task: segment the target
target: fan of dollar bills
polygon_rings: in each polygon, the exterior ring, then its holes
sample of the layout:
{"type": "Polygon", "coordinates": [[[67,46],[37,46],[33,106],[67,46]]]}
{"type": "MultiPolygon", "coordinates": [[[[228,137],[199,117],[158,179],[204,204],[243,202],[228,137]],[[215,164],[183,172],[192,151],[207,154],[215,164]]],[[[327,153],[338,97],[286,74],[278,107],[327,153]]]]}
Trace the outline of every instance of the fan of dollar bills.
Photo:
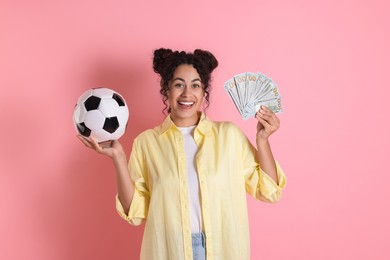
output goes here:
{"type": "Polygon", "coordinates": [[[279,113],[283,112],[281,97],[276,84],[272,80],[272,79],[259,72],[255,73],[250,72],[246,72],[234,76],[225,83],[224,87],[240,113],[242,117],[246,120],[251,117],[254,117],[256,113],[260,108],[263,105],[269,108],[275,113],[279,113]]]}

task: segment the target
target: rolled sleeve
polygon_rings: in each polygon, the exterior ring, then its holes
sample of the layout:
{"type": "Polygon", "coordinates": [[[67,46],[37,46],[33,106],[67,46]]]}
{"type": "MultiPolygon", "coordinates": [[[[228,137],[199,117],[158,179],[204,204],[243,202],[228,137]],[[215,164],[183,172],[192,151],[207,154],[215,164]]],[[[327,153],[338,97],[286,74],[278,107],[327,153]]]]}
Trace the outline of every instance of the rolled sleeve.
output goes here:
{"type": "Polygon", "coordinates": [[[120,201],[118,195],[116,195],[116,209],[119,215],[130,224],[136,226],[140,225],[146,220],[147,216],[148,201],[146,197],[141,194],[137,191],[135,191],[130,207],[129,212],[126,213],[121,202],[120,201]]]}
{"type": "Polygon", "coordinates": [[[277,173],[278,183],[277,185],[274,180],[260,168],[259,169],[259,180],[256,189],[256,193],[255,198],[260,200],[269,202],[274,203],[272,202],[277,202],[281,199],[282,195],[282,191],[286,185],[286,177],[282,169],[277,161],[275,161],[277,173]]]}
{"type": "Polygon", "coordinates": [[[258,166],[255,169],[246,179],[246,189],[249,194],[255,198],[259,200],[268,202],[272,203],[277,202],[281,199],[282,195],[282,191],[286,184],[286,177],[278,162],[275,161],[277,173],[278,180],[278,184],[258,166]]]}

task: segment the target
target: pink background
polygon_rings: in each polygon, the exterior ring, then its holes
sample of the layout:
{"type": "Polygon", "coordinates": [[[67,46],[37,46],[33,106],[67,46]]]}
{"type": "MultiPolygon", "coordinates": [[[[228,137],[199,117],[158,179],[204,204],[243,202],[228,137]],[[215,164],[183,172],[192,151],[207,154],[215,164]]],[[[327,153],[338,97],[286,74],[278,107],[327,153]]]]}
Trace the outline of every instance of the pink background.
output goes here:
{"type": "Polygon", "coordinates": [[[116,89],[127,99],[131,114],[128,130],[121,140],[128,152],[133,138],[140,132],[161,122],[163,106],[158,91],[158,79],[152,68],[152,50],[159,47],[189,50],[203,48],[215,53],[220,63],[213,77],[212,105],[207,113],[213,120],[229,120],[238,124],[253,142],[256,124],[255,120],[243,121],[223,89],[223,83],[235,74],[247,71],[260,71],[273,78],[282,93],[285,112],[280,115],[282,127],[271,139],[274,153],[288,176],[288,184],[281,202],[273,205],[257,202],[248,197],[251,231],[251,259],[390,259],[389,236],[390,173],[386,162],[389,158],[390,132],[388,112],[390,43],[390,4],[386,1],[230,1],[121,1],[117,0],[51,1],[22,1],[0,0],[0,84],[1,88],[0,209],[0,259],[138,259],[143,229],[132,227],[120,219],[115,210],[114,200],[116,185],[111,161],[88,150],[76,139],[71,119],[74,105],[79,95],[88,88],[103,86],[116,89]]]}

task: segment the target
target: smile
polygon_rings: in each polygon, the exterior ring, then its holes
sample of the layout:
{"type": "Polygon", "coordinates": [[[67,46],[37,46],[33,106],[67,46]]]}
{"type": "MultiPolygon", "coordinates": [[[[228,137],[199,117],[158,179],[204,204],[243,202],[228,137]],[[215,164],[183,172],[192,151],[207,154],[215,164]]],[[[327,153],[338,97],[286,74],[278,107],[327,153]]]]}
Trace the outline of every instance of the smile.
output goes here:
{"type": "Polygon", "coordinates": [[[191,106],[196,102],[188,102],[179,101],[177,102],[181,105],[189,106],[191,106]]]}

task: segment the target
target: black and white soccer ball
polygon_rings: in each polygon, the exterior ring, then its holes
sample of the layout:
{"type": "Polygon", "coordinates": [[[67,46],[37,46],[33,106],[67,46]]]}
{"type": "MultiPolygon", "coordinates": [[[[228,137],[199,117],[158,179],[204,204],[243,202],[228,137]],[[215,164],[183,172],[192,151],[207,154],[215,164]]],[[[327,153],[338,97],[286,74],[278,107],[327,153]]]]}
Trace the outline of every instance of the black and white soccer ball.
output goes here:
{"type": "Polygon", "coordinates": [[[73,115],[73,119],[76,130],[78,133],[86,137],[94,137],[99,143],[102,142],[119,139],[125,132],[129,115],[128,107],[124,99],[120,94],[109,88],[93,88],[83,93],[79,98],[74,109],[73,115]]]}

